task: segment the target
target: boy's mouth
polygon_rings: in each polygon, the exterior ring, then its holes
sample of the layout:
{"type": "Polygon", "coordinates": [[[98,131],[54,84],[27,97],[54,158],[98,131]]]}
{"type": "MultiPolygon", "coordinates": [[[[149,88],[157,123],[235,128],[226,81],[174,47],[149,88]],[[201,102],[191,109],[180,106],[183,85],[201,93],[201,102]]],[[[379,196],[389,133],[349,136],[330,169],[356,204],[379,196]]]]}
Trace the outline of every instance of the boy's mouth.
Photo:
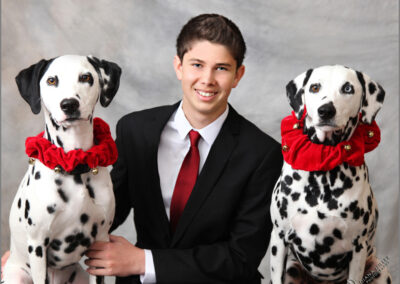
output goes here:
{"type": "Polygon", "coordinates": [[[205,97],[211,97],[216,95],[217,93],[218,92],[210,91],[200,90],[196,89],[196,91],[200,96],[205,97]]]}

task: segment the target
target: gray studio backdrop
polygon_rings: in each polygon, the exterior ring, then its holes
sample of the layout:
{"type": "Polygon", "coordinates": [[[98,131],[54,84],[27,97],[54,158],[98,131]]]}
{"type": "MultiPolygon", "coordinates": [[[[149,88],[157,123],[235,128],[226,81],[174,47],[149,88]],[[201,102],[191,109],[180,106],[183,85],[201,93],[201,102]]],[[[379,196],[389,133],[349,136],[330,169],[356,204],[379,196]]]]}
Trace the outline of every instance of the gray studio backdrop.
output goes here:
{"type": "MultiPolygon", "coordinates": [[[[382,109],[377,118],[382,131],[382,141],[378,148],[367,155],[366,159],[370,170],[370,179],[380,210],[377,240],[378,257],[389,257],[389,264],[395,283],[399,283],[399,178],[399,123],[398,108],[399,104],[398,61],[398,2],[393,0],[279,1],[253,0],[218,1],[212,0],[192,1],[162,0],[106,1],[49,1],[3,0],[1,10],[1,237],[1,254],[9,247],[8,214],[13,197],[28,165],[24,149],[25,138],[36,134],[44,129],[43,114],[35,115],[19,95],[14,79],[18,72],[43,58],[50,58],[65,54],[89,54],[118,63],[123,71],[119,92],[108,108],[97,107],[97,115],[109,122],[114,138],[116,121],[123,115],[132,111],[175,102],[181,97],[180,84],[176,79],[172,64],[175,53],[175,39],[182,25],[192,16],[207,12],[221,13],[236,22],[242,32],[247,43],[248,51],[245,59],[246,73],[240,84],[231,94],[230,101],[236,109],[260,128],[280,142],[280,120],[291,112],[285,94],[285,86],[287,82],[308,68],[328,64],[342,64],[363,71],[383,86],[387,95],[382,109]]],[[[116,232],[134,242],[136,237],[131,218],[116,232]]],[[[266,278],[265,283],[269,281],[268,262],[265,257],[259,269],[266,278]]]]}

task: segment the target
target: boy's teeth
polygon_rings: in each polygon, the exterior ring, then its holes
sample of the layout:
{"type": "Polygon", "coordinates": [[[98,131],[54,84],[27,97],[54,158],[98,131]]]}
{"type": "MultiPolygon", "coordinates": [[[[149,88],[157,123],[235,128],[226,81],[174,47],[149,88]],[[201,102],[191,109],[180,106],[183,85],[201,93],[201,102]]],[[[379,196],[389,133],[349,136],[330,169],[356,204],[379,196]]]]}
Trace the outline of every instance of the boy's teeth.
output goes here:
{"type": "Polygon", "coordinates": [[[204,96],[209,97],[214,95],[214,92],[211,93],[199,91],[197,92],[202,96],[204,96]]]}

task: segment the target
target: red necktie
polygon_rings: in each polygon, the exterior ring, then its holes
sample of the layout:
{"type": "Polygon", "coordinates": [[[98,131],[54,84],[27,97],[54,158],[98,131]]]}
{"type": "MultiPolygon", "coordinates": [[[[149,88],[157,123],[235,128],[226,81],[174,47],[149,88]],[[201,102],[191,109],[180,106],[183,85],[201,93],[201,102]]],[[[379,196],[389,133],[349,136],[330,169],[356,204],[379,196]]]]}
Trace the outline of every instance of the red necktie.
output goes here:
{"type": "Polygon", "coordinates": [[[183,211],[191,193],[196,181],[198,173],[199,167],[199,163],[200,159],[198,147],[197,145],[200,137],[199,133],[193,130],[190,130],[189,134],[191,146],[189,151],[185,157],[179,172],[175,186],[171,202],[170,211],[170,223],[172,231],[174,232],[183,211]]]}

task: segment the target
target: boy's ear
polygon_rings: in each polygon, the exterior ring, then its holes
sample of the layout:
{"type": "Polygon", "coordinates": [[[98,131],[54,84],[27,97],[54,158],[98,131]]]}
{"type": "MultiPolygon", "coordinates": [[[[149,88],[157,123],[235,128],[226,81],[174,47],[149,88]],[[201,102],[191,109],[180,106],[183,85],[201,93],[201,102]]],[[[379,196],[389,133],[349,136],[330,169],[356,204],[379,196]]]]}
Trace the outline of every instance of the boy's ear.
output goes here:
{"type": "Polygon", "coordinates": [[[176,77],[177,75],[178,80],[182,80],[182,63],[178,55],[175,55],[173,63],[175,72],[176,72],[176,77]]]}
{"type": "Polygon", "coordinates": [[[245,72],[245,66],[243,65],[241,65],[236,71],[233,87],[234,88],[236,87],[243,76],[245,72]]]}

